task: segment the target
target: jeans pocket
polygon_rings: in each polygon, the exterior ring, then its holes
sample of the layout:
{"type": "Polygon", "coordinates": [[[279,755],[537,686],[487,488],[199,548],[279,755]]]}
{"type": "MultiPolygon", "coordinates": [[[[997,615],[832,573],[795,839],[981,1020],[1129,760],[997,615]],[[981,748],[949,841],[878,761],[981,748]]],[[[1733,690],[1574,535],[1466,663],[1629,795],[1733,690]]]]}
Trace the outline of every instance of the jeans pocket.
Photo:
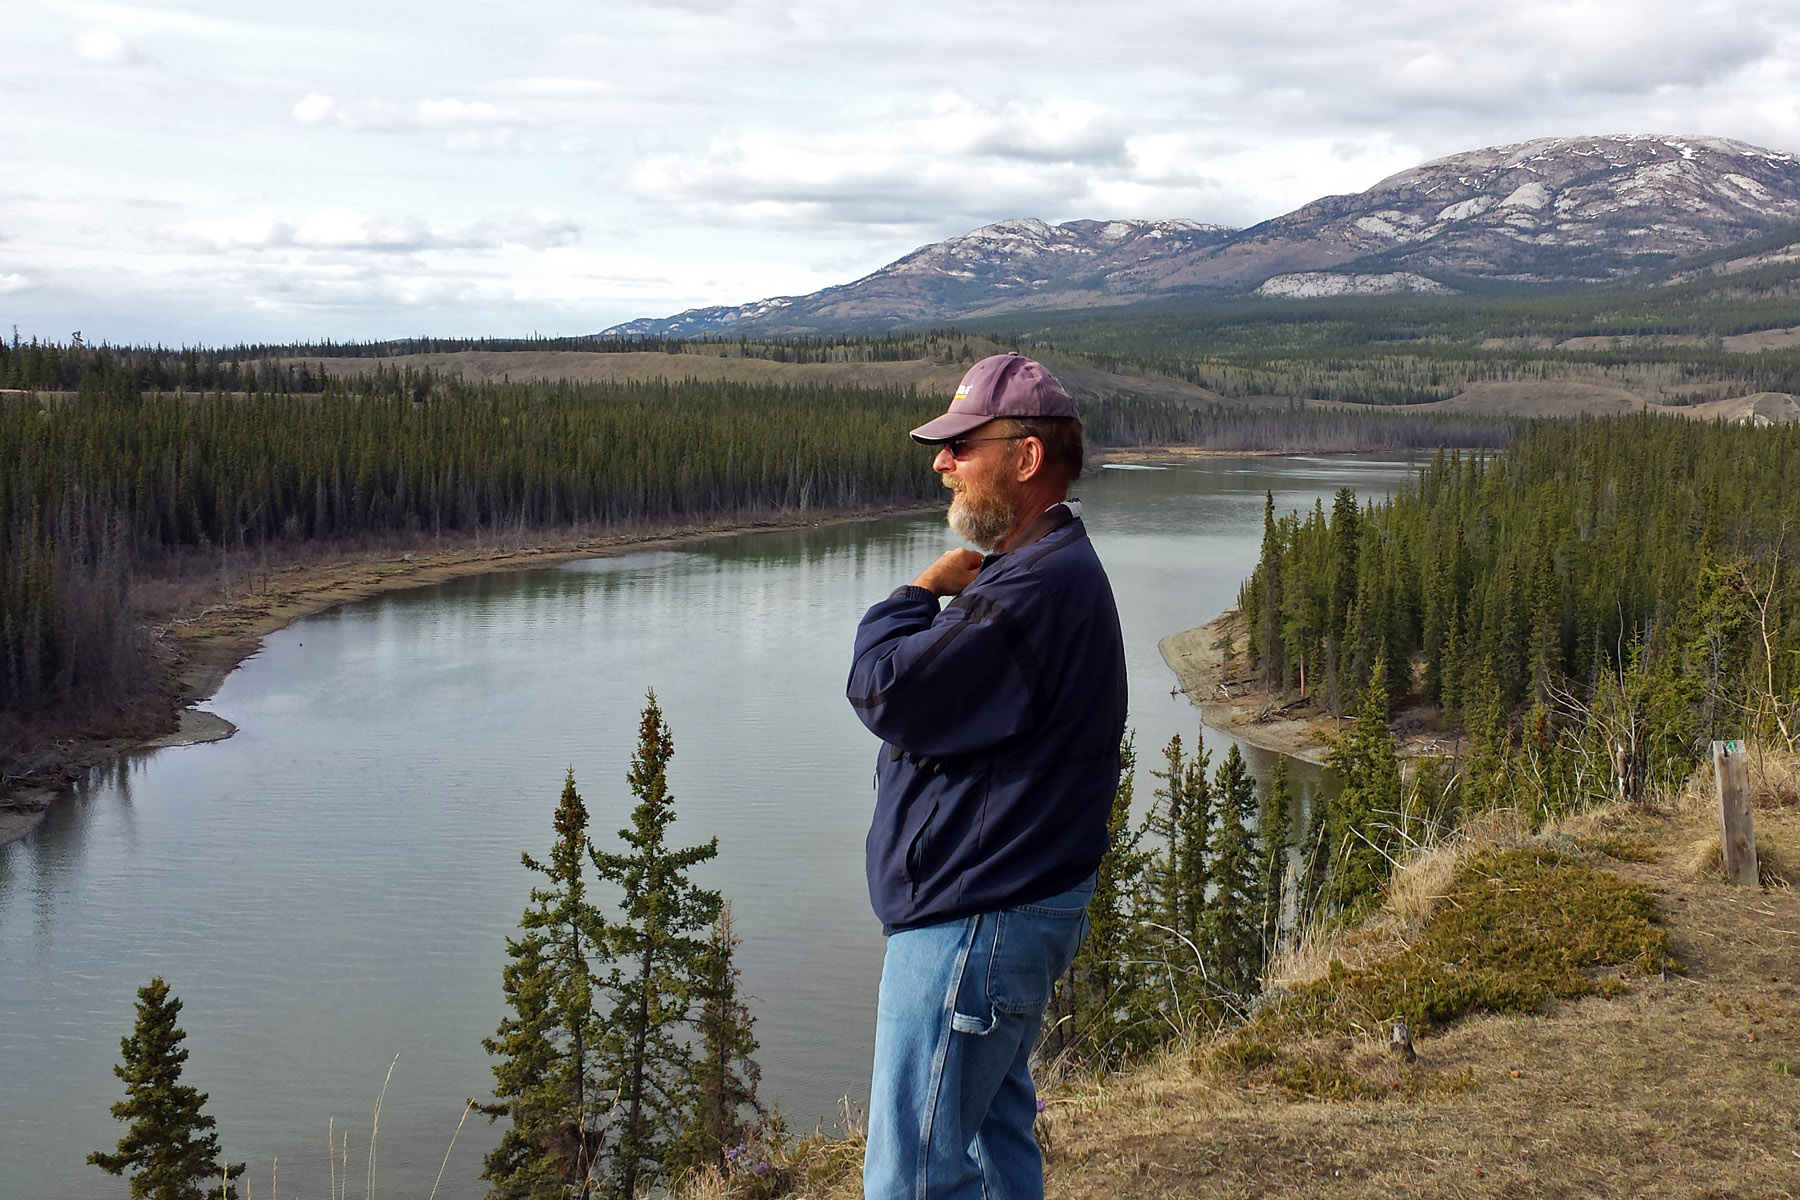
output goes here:
{"type": "Polygon", "coordinates": [[[1000,1012],[1038,1016],[1047,1005],[1052,987],[1073,960],[1087,924],[1085,905],[1076,908],[1026,905],[1000,911],[997,916],[993,950],[989,964],[987,992],[994,1009],[1000,1012]]]}

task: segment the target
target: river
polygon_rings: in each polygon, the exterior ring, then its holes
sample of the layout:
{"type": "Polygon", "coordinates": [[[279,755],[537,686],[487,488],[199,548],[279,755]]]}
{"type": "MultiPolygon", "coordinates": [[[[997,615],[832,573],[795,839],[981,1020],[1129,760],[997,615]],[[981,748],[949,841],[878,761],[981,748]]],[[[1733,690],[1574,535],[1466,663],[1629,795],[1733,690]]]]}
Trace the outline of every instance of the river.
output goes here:
{"type": "MultiPolygon", "coordinates": [[[[938,516],[920,516],[715,539],[703,544],[462,580],[341,606],[273,634],[207,705],[240,728],[229,741],[139,754],[99,771],[25,840],[0,850],[0,1198],[125,1197],[127,1188],[84,1162],[123,1132],[106,1111],[124,1092],[113,1072],[138,987],[160,973],[184,1003],[188,1082],[208,1092],[227,1155],[250,1163],[253,1194],[266,1196],[277,1156],[283,1195],[326,1192],[328,1127],[350,1131],[351,1192],[365,1191],[375,1101],[392,1066],[381,1108],[374,1194],[427,1196],[468,1097],[486,1098],[492,1081],[482,1043],[502,1015],[498,970],[532,882],[519,853],[545,854],[565,771],[572,768],[602,842],[624,824],[632,801],[624,781],[645,691],[654,688],[675,738],[670,778],[682,845],[718,835],[720,856],[696,876],[732,899],[761,1047],[764,1093],[799,1131],[833,1119],[839,1097],[864,1097],[882,938],[868,908],[860,861],[875,744],[842,700],[848,648],[860,612],[955,542],[938,516]]],[[[1352,485],[1361,497],[1384,495],[1412,470],[1389,460],[1220,458],[1159,469],[1097,469],[1080,486],[1087,522],[1114,583],[1126,636],[1142,802],[1155,786],[1147,771],[1172,733],[1194,737],[1199,712],[1176,695],[1156,641],[1229,608],[1257,555],[1265,488],[1284,512],[1352,485]]],[[[480,1160],[497,1131],[474,1115],[457,1138],[439,1196],[481,1195],[480,1160]]],[[[1303,789],[1318,786],[1317,769],[1296,769],[1303,789]]]]}

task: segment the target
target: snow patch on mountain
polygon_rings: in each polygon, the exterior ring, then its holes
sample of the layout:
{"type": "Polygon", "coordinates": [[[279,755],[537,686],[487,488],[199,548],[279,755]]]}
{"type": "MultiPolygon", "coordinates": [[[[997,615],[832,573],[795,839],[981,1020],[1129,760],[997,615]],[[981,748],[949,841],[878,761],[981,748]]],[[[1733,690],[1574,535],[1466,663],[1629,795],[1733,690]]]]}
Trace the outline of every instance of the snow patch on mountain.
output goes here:
{"type": "Polygon", "coordinates": [[[1456,290],[1427,277],[1412,272],[1397,272],[1381,274],[1348,274],[1328,272],[1297,272],[1272,277],[1253,290],[1255,295],[1286,299],[1300,299],[1338,296],[1416,293],[1445,295],[1456,294],[1456,290]]]}

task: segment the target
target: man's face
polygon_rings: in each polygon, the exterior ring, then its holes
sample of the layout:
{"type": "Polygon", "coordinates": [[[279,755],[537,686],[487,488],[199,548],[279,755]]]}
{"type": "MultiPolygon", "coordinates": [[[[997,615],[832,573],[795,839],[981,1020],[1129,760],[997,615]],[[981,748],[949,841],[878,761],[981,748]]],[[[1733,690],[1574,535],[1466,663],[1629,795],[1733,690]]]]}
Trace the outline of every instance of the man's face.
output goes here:
{"type": "Polygon", "coordinates": [[[954,496],[947,516],[950,527],[970,544],[992,553],[1017,524],[1019,508],[1014,468],[1017,440],[990,424],[943,445],[932,464],[954,496]]]}

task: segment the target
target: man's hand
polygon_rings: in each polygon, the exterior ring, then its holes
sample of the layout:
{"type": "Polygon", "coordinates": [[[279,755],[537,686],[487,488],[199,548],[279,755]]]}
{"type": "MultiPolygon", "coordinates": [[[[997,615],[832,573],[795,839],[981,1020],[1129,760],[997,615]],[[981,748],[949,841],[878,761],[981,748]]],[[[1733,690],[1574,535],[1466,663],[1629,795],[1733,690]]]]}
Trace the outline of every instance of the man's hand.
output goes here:
{"type": "Polygon", "coordinates": [[[946,552],[913,581],[913,585],[930,591],[939,596],[958,596],[975,578],[982,564],[983,556],[972,550],[959,548],[946,552]]]}

